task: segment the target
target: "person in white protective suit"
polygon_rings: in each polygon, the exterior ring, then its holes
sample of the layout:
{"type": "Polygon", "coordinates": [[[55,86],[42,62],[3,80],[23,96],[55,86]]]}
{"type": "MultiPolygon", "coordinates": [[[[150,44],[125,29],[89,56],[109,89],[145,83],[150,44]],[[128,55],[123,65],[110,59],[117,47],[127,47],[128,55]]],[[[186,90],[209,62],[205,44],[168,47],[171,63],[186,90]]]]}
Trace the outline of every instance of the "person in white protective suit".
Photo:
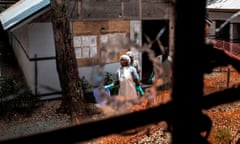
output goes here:
{"type": "Polygon", "coordinates": [[[136,68],[136,70],[139,76],[140,76],[141,72],[141,68],[139,63],[138,60],[135,59],[134,54],[132,51],[127,51],[126,54],[127,55],[129,56],[131,61],[130,60],[130,65],[131,65],[136,68]]]}
{"type": "Polygon", "coordinates": [[[142,89],[141,84],[140,86],[139,76],[137,73],[136,69],[132,66],[130,64],[131,61],[129,56],[127,55],[122,55],[120,58],[120,65],[122,65],[118,69],[114,77],[115,81],[115,82],[109,85],[107,85],[104,87],[110,89],[114,87],[119,86],[118,94],[121,96],[124,96],[126,100],[130,100],[134,99],[138,97],[138,93],[140,96],[144,95],[144,91],[142,89]]]}

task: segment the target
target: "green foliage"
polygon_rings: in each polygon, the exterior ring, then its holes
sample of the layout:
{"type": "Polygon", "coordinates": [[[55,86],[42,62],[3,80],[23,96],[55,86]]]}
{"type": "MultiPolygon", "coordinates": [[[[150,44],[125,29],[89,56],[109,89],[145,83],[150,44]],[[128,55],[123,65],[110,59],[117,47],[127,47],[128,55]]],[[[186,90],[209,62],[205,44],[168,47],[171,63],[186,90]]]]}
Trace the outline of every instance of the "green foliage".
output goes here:
{"type": "Polygon", "coordinates": [[[85,77],[86,76],[82,76],[82,78],[80,78],[82,86],[83,91],[85,92],[91,89],[92,87],[88,81],[85,77]]]}
{"type": "MultiPolygon", "coordinates": [[[[84,97],[87,103],[88,102],[94,103],[96,102],[94,97],[93,94],[93,89],[96,88],[92,86],[86,78],[87,77],[83,76],[80,79],[81,81],[84,97]]],[[[105,72],[104,74],[104,78],[103,82],[104,81],[103,85],[107,85],[113,83],[114,83],[114,81],[113,74],[109,72],[105,72]]],[[[115,89],[110,90],[110,93],[113,94],[117,94],[118,92],[118,87],[113,88],[115,89]]],[[[100,83],[97,84],[100,86],[100,83]]]]}
{"type": "Polygon", "coordinates": [[[1,77],[0,80],[0,116],[5,116],[11,114],[9,113],[14,113],[29,114],[33,111],[36,106],[38,99],[37,97],[33,95],[29,89],[24,85],[23,80],[16,77],[1,77]]]}
{"type": "Polygon", "coordinates": [[[218,144],[229,144],[232,138],[231,133],[231,132],[230,128],[229,128],[223,127],[225,128],[217,129],[215,136],[216,141],[217,139],[218,144]]]}
{"type": "Polygon", "coordinates": [[[22,113],[27,114],[32,112],[32,108],[33,110],[36,106],[36,104],[39,99],[35,96],[34,96],[30,90],[25,90],[20,94],[19,94],[17,98],[16,98],[14,103],[15,105],[16,111],[22,113]]]}
{"type": "Polygon", "coordinates": [[[106,72],[104,76],[104,85],[106,85],[110,84],[114,82],[113,75],[112,73],[106,72]]]}
{"type": "Polygon", "coordinates": [[[1,77],[0,80],[0,98],[3,98],[11,94],[16,94],[21,87],[23,87],[23,83],[20,82],[21,80],[15,77],[9,77],[11,78],[5,77],[1,77]]]}
{"type": "Polygon", "coordinates": [[[95,103],[95,99],[94,99],[92,90],[92,86],[89,82],[85,77],[86,76],[82,76],[80,79],[82,86],[84,98],[86,102],[95,103]]]}
{"type": "MultiPolygon", "coordinates": [[[[108,72],[106,72],[104,76],[104,85],[108,85],[109,84],[114,83],[114,81],[113,74],[108,72]]],[[[118,87],[115,86],[114,88],[110,90],[111,95],[117,94],[118,92],[118,87]]]]}

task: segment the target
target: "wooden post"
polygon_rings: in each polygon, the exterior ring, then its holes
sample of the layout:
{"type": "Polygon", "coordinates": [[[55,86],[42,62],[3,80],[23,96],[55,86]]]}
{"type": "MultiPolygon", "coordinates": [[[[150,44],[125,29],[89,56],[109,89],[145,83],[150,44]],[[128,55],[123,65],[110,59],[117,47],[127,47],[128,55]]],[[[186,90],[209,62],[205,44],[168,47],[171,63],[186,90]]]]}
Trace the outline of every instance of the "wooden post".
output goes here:
{"type": "Polygon", "coordinates": [[[139,0],[139,20],[142,20],[142,0],[139,0]]]}
{"type": "Polygon", "coordinates": [[[38,71],[37,58],[37,54],[34,55],[35,59],[35,63],[34,68],[35,72],[33,73],[35,73],[34,78],[35,76],[35,96],[38,96],[38,71]]]}
{"type": "Polygon", "coordinates": [[[174,23],[175,25],[175,20],[174,5],[174,0],[170,0],[169,5],[169,56],[170,56],[172,57],[174,53],[174,41],[175,37],[174,35],[175,27],[174,23]]]}
{"type": "Polygon", "coordinates": [[[173,71],[172,98],[173,108],[171,116],[172,126],[173,127],[172,136],[173,141],[172,144],[179,144],[183,143],[188,144],[198,143],[203,143],[204,138],[201,135],[200,130],[203,126],[202,121],[201,99],[203,95],[203,76],[204,72],[203,68],[205,43],[205,38],[204,33],[205,23],[206,1],[179,0],[175,0],[175,43],[173,59],[173,71]],[[191,74],[188,72],[191,71],[191,74]]]}
{"type": "Polygon", "coordinates": [[[227,72],[227,88],[229,88],[230,78],[230,67],[228,65],[227,72]]]}

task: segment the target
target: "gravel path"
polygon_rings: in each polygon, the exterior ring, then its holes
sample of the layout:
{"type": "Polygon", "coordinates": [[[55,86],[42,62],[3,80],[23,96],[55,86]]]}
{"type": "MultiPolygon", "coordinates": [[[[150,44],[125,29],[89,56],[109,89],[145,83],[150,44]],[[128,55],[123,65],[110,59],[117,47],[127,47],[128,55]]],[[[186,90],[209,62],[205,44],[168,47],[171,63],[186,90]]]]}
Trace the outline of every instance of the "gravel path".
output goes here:
{"type": "Polygon", "coordinates": [[[68,126],[68,123],[66,121],[56,120],[46,120],[46,121],[30,123],[23,124],[15,126],[10,127],[6,129],[1,129],[0,135],[1,139],[7,139],[15,137],[27,135],[43,132],[48,130],[52,130],[54,129],[63,127],[68,126]]]}
{"type": "MultiPolygon", "coordinates": [[[[42,106],[35,110],[33,114],[26,118],[19,115],[10,115],[6,120],[0,119],[0,140],[31,134],[59,128],[71,125],[69,116],[65,115],[59,115],[55,114],[55,110],[59,107],[61,101],[51,101],[49,102],[44,102],[42,106]]],[[[87,142],[84,142],[84,144],[124,144],[128,143],[127,140],[131,140],[132,144],[167,144],[171,143],[171,134],[165,131],[163,126],[157,126],[150,133],[144,132],[140,132],[136,134],[125,137],[117,135],[107,136],[96,140],[91,140],[87,142]]],[[[231,129],[231,134],[234,135],[237,133],[240,128],[239,117],[240,119],[240,100],[230,104],[223,104],[215,107],[207,111],[213,122],[214,129],[217,130],[223,126],[229,126],[231,129]]],[[[206,85],[205,93],[211,93],[215,91],[226,87],[226,74],[221,75],[220,73],[214,73],[205,77],[210,80],[207,83],[205,80],[205,87],[206,85]]],[[[235,73],[234,75],[231,75],[231,81],[230,85],[234,84],[240,81],[240,75],[235,73]]],[[[214,140],[214,133],[209,137],[214,140]]]]}
{"type": "Polygon", "coordinates": [[[57,109],[60,104],[60,101],[52,101],[50,102],[44,102],[42,106],[35,110],[31,116],[27,117],[15,114],[7,117],[8,118],[2,119],[0,121],[0,130],[1,128],[0,135],[0,140],[22,136],[28,135],[55,129],[64,127],[69,126],[71,125],[69,116],[65,115],[59,115],[55,114],[56,107],[57,109]]]}

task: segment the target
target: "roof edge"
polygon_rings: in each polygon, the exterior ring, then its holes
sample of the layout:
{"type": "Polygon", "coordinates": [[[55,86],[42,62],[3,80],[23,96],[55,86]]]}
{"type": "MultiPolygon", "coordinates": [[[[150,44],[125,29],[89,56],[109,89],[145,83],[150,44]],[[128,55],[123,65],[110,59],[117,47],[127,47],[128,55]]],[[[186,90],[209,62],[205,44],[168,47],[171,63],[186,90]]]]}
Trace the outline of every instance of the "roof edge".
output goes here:
{"type": "Polygon", "coordinates": [[[29,17],[30,17],[43,9],[49,6],[50,6],[50,0],[41,0],[37,1],[35,0],[35,4],[34,2],[33,4],[31,0],[22,0],[17,3],[13,5],[15,6],[12,6],[7,9],[0,14],[0,19],[2,26],[4,30],[9,30],[7,29],[11,28],[25,20],[29,17]],[[27,7],[28,6],[30,7],[27,7]]]}

